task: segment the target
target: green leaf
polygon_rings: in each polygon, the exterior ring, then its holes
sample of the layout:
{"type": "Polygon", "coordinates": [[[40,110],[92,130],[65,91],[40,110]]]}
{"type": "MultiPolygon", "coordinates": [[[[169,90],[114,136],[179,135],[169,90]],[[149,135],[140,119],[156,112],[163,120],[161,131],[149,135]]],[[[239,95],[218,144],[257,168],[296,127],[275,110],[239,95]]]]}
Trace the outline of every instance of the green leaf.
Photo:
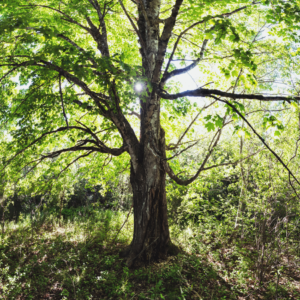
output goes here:
{"type": "Polygon", "coordinates": [[[211,122],[209,122],[205,124],[205,126],[208,131],[208,132],[216,130],[215,129],[215,124],[211,122]]]}

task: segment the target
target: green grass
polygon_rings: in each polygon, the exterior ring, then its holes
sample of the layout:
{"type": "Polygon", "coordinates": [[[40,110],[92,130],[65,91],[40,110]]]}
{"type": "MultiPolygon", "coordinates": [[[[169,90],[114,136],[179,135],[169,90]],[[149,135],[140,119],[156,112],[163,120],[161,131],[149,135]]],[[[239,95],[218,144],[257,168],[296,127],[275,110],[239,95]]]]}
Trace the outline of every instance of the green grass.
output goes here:
{"type": "Polygon", "coordinates": [[[255,278],[255,251],[248,245],[240,244],[236,241],[228,246],[222,227],[217,225],[212,233],[206,228],[191,226],[181,230],[176,227],[171,227],[172,239],[184,249],[177,257],[170,256],[166,261],[156,262],[142,268],[129,270],[125,265],[124,260],[119,258],[118,252],[130,242],[133,228],[132,216],[119,234],[115,241],[115,236],[126,217],[126,213],[106,211],[104,212],[95,212],[92,217],[75,218],[71,221],[58,222],[55,218],[48,217],[46,221],[36,221],[32,227],[29,219],[24,219],[17,224],[9,223],[0,245],[0,299],[162,299],[274,299],[275,292],[279,299],[300,299],[299,293],[299,281],[282,275],[279,287],[276,291],[276,274],[268,277],[266,283],[260,286],[255,278]]]}

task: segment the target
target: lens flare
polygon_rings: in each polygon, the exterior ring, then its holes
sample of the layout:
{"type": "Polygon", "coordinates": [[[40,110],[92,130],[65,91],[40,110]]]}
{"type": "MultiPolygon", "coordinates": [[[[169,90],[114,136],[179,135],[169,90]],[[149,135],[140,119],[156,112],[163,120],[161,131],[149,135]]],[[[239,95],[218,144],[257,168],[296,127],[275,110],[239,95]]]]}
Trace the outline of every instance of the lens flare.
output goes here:
{"type": "Polygon", "coordinates": [[[138,92],[142,91],[143,87],[144,86],[140,83],[136,83],[135,86],[135,90],[138,92]]]}

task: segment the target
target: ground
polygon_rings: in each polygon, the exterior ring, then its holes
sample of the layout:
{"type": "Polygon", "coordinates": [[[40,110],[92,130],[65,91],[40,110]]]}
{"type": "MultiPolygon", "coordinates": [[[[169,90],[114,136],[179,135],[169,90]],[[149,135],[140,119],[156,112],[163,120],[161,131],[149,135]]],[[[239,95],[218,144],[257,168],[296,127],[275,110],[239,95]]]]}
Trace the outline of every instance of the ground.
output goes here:
{"type": "Polygon", "coordinates": [[[130,241],[132,230],[132,216],[117,236],[118,231],[126,217],[126,213],[105,211],[96,213],[90,217],[85,216],[71,220],[58,221],[54,218],[35,222],[31,228],[29,219],[24,219],[18,224],[10,223],[0,245],[0,299],[133,299],[241,299],[275,299],[277,293],[277,299],[300,299],[300,271],[293,265],[294,257],[282,257],[286,264],[280,271],[279,283],[276,292],[277,273],[270,271],[263,282],[260,286],[255,275],[255,251],[251,244],[230,238],[221,237],[217,231],[205,236],[200,231],[190,227],[182,230],[171,227],[172,239],[183,250],[176,256],[169,256],[167,260],[152,263],[139,269],[127,269],[124,259],[119,257],[119,253],[130,241]],[[176,234],[180,230],[181,235],[176,234]]]}

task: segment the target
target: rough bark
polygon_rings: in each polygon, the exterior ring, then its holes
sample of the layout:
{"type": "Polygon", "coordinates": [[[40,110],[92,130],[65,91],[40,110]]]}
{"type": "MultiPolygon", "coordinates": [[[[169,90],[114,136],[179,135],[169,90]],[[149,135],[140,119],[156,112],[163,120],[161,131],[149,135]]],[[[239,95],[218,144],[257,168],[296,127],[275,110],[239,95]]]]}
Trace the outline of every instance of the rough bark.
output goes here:
{"type": "Polygon", "coordinates": [[[130,178],[133,194],[134,218],[134,230],[133,239],[128,249],[120,254],[127,257],[127,265],[130,267],[135,266],[155,260],[166,258],[170,245],[171,247],[167,214],[167,205],[165,185],[166,173],[162,163],[160,154],[165,151],[165,139],[163,130],[160,130],[160,136],[157,147],[151,145],[150,140],[143,150],[144,153],[142,162],[140,161],[136,170],[131,166],[131,173],[130,178]]]}
{"type": "MultiPolygon", "coordinates": [[[[137,265],[154,260],[165,258],[171,245],[167,215],[167,206],[165,185],[166,175],[166,168],[164,167],[163,158],[166,157],[165,134],[160,124],[160,97],[154,90],[140,101],[141,109],[140,114],[141,130],[140,141],[137,160],[131,154],[131,174],[130,178],[133,194],[134,216],[134,230],[133,239],[129,248],[121,254],[127,257],[127,266],[137,265]]],[[[177,0],[173,8],[171,15],[167,20],[160,36],[159,33],[159,15],[161,0],[153,0],[143,1],[138,4],[139,16],[138,27],[141,39],[143,39],[141,44],[145,51],[141,50],[143,66],[145,70],[145,74],[154,86],[158,82],[161,72],[161,68],[169,39],[177,17],[182,0],[177,0]]]]}

